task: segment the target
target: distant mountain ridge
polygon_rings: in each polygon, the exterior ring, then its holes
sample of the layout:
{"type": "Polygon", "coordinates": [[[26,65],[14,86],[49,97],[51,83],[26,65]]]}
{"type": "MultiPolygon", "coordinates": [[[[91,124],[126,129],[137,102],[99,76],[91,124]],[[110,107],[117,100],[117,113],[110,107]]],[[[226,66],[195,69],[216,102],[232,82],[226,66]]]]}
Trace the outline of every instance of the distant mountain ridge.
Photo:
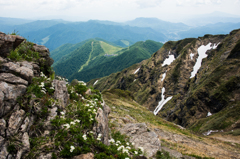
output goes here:
{"type": "MultiPolygon", "coordinates": [[[[82,41],[93,38],[100,38],[116,44],[122,47],[128,47],[120,41],[124,40],[128,40],[132,44],[138,41],[152,40],[157,41],[165,42],[171,40],[179,40],[188,37],[192,37],[196,38],[202,36],[206,34],[226,34],[232,30],[240,28],[240,21],[236,20],[224,21],[220,23],[210,24],[206,24],[203,26],[193,26],[199,22],[195,17],[196,22],[191,22],[191,26],[181,23],[174,23],[165,21],[155,18],[141,18],[137,18],[134,20],[121,23],[113,22],[109,21],[91,20],[84,22],[70,22],[58,19],[54,20],[46,20],[32,21],[28,22],[27,20],[11,19],[8,20],[12,23],[7,23],[0,20],[0,30],[6,33],[11,33],[14,31],[23,36],[27,39],[34,42],[38,44],[47,46],[51,51],[64,44],[68,43],[75,44],[82,41]],[[14,20],[16,21],[14,24],[14,20]]],[[[215,22],[213,19],[211,22],[215,22]]],[[[7,20],[5,17],[5,21],[7,20]]],[[[221,14],[225,15],[224,13],[221,14]]]]}
{"type": "Polygon", "coordinates": [[[66,44],[54,50],[51,56],[55,61],[53,67],[56,73],[57,74],[67,78],[71,81],[71,80],[76,79],[86,81],[88,81],[95,78],[99,78],[121,70],[132,65],[148,58],[155,52],[160,48],[161,48],[163,44],[158,42],[148,40],[135,43],[129,47],[123,48],[115,46],[109,44],[105,41],[93,39],[89,39],[89,40],[72,45],[73,44],[66,44]],[[68,52],[67,50],[74,50],[68,52]]]}

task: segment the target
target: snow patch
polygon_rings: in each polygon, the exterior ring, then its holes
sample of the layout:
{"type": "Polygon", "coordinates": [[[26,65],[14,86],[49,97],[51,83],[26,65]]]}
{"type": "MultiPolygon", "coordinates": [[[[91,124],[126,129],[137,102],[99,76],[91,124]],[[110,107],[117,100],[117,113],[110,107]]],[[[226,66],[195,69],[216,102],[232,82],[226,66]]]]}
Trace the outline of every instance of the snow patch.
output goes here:
{"type": "Polygon", "coordinates": [[[194,54],[192,52],[190,55],[191,60],[193,60],[193,58],[194,54]]]}
{"type": "Polygon", "coordinates": [[[165,79],[166,75],[167,70],[163,75],[161,81],[163,81],[165,79]]]}
{"type": "Polygon", "coordinates": [[[162,65],[162,66],[169,65],[170,65],[175,59],[174,55],[169,55],[169,57],[165,59],[162,65]]]}
{"type": "Polygon", "coordinates": [[[209,111],[206,117],[211,116],[213,114],[210,112],[209,111]]]}
{"type": "Polygon", "coordinates": [[[198,52],[199,56],[198,55],[197,61],[194,66],[192,73],[191,71],[191,76],[190,78],[196,77],[195,76],[200,68],[201,66],[202,60],[208,56],[206,53],[207,51],[208,50],[214,47],[211,47],[211,43],[209,43],[209,44],[205,46],[203,45],[198,48],[198,52]]]}
{"type": "Polygon", "coordinates": [[[168,101],[172,99],[172,96],[167,98],[168,99],[164,99],[165,97],[164,93],[165,91],[165,87],[163,87],[162,90],[161,98],[162,98],[160,102],[159,102],[157,107],[155,109],[153,113],[155,114],[153,115],[157,115],[157,114],[168,101]]]}
{"type": "Polygon", "coordinates": [[[202,134],[205,136],[208,136],[209,135],[213,132],[218,132],[218,130],[210,130],[202,134]]]}
{"type": "Polygon", "coordinates": [[[96,80],[93,85],[93,86],[97,84],[98,82],[98,80],[96,80]]]}
{"type": "Polygon", "coordinates": [[[214,44],[213,49],[216,49],[217,47],[220,43],[220,41],[218,44],[214,44]]]}
{"type": "Polygon", "coordinates": [[[133,73],[135,74],[141,69],[139,68],[133,73]]]}

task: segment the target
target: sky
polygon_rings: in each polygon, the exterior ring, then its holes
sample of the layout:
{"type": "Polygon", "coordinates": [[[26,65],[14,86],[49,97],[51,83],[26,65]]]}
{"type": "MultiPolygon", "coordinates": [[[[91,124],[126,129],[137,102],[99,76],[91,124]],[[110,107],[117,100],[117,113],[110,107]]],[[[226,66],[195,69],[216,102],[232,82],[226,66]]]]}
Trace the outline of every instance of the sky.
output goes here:
{"type": "Polygon", "coordinates": [[[112,21],[121,22],[134,19],[138,17],[155,17],[163,20],[174,21],[182,21],[180,20],[186,18],[189,16],[193,16],[201,14],[208,14],[216,11],[220,11],[240,17],[240,0],[0,0],[0,17],[8,17],[30,19],[61,19],[73,21],[86,21],[91,19],[98,20],[108,20],[112,21]]]}

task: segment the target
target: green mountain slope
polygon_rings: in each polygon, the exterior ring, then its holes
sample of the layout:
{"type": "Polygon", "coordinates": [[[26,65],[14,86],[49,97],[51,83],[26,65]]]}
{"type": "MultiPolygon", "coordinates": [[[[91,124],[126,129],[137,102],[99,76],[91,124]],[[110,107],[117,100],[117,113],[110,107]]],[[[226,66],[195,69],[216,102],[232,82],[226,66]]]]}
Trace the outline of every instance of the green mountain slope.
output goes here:
{"type": "Polygon", "coordinates": [[[224,132],[233,132],[237,135],[240,131],[239,120],[240,99],[239,97],[240,91],[239,82],[240,70],[239,63],[240,61],[239,56],[240,30],[235,30],[227,35],[205,35],[204,37],[185,39],[178,41],[169,41],[149,59],[121,71],[102,78],[94,85],[96,79],[90,81],[89,84],[102,91],[110,89],[120,89],[130,91],[138,103],[143,105],[158,116],[188,128],[196,132],[205,133],[211,130],[224,130],[224,132]],[[202,51],[206,55],[200,63],[199,69],[193,74],[196,65],[199,65],[198,60],[202,51]],[[174,60],[170,63],[163,65],[170,57],[174,60]]]}
{"type": "MultiPolygon", "coordinates": [[[[101,40],[102,41],[96,40],[88,40],[85,44],[68,54],[67,48],[72,49],[78,44],[72,45],[67,44],[62,46],[53,52],[52,56],[54,60],[57,59],[53,57],[57,57],[59,60],[53,64],[53,68],[58,75],[64,76],[70,80],[76,79],[86,81],[96,78],[102,77],[121,70],[132,65],[148,58],[164,44],[148,40],[144,42],[138,42],[128,48],[124,48],[118,47],[111,45],[105,41],[101,40]],[[65,56],[62,55],[67,52],[65,56]]],[[[80,43],[77,45],[82,45],[80,43]]]]}

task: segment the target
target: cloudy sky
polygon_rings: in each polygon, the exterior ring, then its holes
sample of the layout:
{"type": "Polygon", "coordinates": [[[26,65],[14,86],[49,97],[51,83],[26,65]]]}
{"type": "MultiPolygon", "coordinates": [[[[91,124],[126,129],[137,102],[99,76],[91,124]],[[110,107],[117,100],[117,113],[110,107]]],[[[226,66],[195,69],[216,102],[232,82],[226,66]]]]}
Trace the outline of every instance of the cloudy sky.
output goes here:
{"type": "Polygon", "coordinates": [[[33,19],[53,19],[53,18],[73,20],[84,21],[91,19],[105,20],[118,21],[118,22],[135,19],[137,17],[155,17],[163,20],[176,21],[180,21],[188,16],[193,16],[199,14],[206,14],[211,13],[215,11],[219,11],[234,15],[240,16],[240,0],[0,0],[0,17],[9,17],[33,19]]]}

